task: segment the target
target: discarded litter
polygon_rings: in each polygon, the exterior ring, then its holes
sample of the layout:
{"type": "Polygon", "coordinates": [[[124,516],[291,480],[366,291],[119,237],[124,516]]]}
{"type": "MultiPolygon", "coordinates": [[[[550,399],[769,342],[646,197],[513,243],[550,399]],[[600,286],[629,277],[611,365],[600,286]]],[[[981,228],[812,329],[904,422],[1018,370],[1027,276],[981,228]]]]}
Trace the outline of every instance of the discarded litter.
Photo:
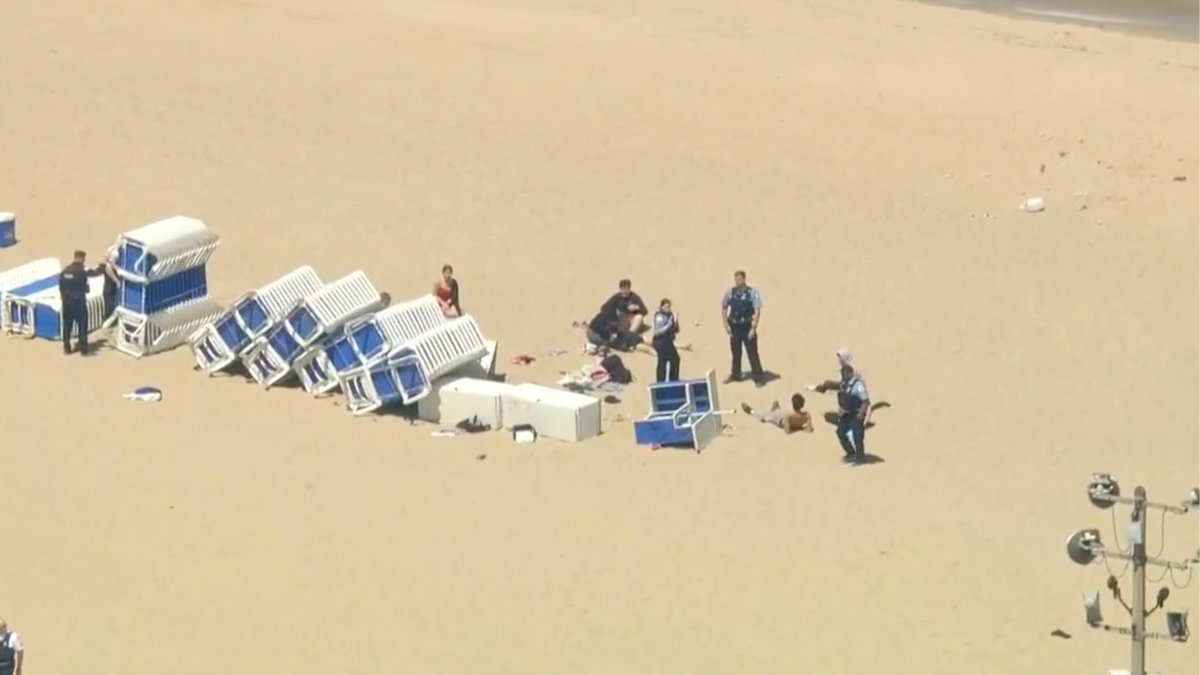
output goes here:
{"type": "Polygon", "coordinates": [[[510,362],[515,365],[528,365],[532,363],[536,360],[533,356],[523,354],[519,354],[512,357],[510,362]]]}
{"type": "Polygon", "coordinates": [[[515,426],[512,430],[513,440],[517,443],[534,443],[538,435],[534,427],[527,424],[522,424],[515,426]]]}
{"type": "Polygon", "coordinates": [[[568,350],[560,348],[553,348],[546,354],[551,357],[555,357],[563,355],[568,353],[568,350]]]}
{"type": "Polygon", "coordinates": [[[452,429],[440,429],[431,433],[431,437],[454,437],[460,435],[460,431],[452,429]]]}
{"type": "Polygon", "coordinates": [[[162,391],[156,387],[144,386],[122,395],[127,400],[157,402],[162,400],[162,391]]]}
{"type": "Polygon", "coordinates": [[[1031,197],[1026,199],[1022,206],[1025,211],[1029,213],[1038,213],[1045,210],[1045,203],[1043,198],[1039,197],[1031,197]]]}

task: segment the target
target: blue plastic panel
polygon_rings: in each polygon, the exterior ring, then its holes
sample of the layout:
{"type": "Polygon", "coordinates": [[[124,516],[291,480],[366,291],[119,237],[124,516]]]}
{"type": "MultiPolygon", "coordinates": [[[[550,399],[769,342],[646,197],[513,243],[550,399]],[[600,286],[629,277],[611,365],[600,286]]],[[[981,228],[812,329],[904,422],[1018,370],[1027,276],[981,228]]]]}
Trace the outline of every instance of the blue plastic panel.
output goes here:
{"type": "Polygon", "coordinates": [[[24,285],[11,290],[6,294],[18,297],[27,297],[43,291],[54,289],[58,287],[59,279],[58,274],[33,281],[24,285]]]}
{"type": "Polygon", "coordinates": [[[302,347],[296,341],[285,327],[281,325],[272,331],[268,336],[267,340],[274,352],[282,359],[289,364],[297,358],[302,351],[302,347]]]}
{"type": "Polygon", "coordinates": [[[368,361],[381,354],[388,346],[385,338],[375,321],[369,321],[356,328],[350,336],[359,350],[368,361]]]}
{"type": "Polygon", "coordinates": [[[243,325],[256,335],[261,333],[270,324],[271,320],[270,314],[257,298],[252,298],[238,305],[235,309],[243,325]]]}
{"type": "MultiPolygon", "coordinates": [[[[33,311],[34,315],[34,333],[36,337],[49,340],[57,340],[62,338],[62,320],[61,313],[48,305],[41,303],[34,303],[33,311]]],[[[95,326],[89,326],[89,330],[95,330],[95,326]]]]}
{"type": "Polygon", "coordinates": [[[231,352],[237,352],[241,350],[249,343],[250,339],[248,335],[243,331],[235,316],[231,314],[226,314],[215,326],[216,332],[231,352]]]}
{"type": "Polygon", "coordinates": [[[304,366],[304,369],[310,381],[321,382],[327,380],[325,371],[318,359],[309,360],[304,366]]]}
{"type": "Polygon", "coordinates": [[[371,371],[370,378],[373,385],[379,401],[385,405],[400,402],[402,398],[395,379],[393,370],[389,367],[385,367],[371,371]]]}
{"type": "Polygon", "coordinates": [[[305,341],[308,342],[319,336],[320,329],[320,325],[312,311],[306,305],[301,305],[293,310],[286,319],[286,323],[291,326],[296,336],[305,341]]]}
{"type": "Polygon", "coordinates": [[[335,372],[343,372],[355,367],[362,366],[347,337],[344,336],[334,341],[333,341],[325,347],[325,353],[331,364],[335,372]]]}
{"type": "Polygon", "coordinates": [[[208,295],[206,267],[200,266],[148,283],[121,280],[119,290],[119,302],[120,306],[138,314],[148,315],[188,301],[208,295]]]}
{"type": "Polygon", "coordinates": [[[657,445],[665,447],[690,447],[694,444],[690,428],[676,429],[673,424],[669,414],[662,415],[652,415],[642,420],[634,421],[635,441],[638,445],[657,445]]]}
{"type": "Polygon", "coordinates": [[[673,412],[686,403],[687,381],[677,381],[653,384],[649,386],[651,409],[651,414],[662,412],[673,412]]]}
{"type": "Polygon", "coordinates": [[[712,411],[713,409],[709,392],[709,383],[705,379],[687,381],[687,386],[691,393],[693,406],[693,412],[703,413],[712,411]]]}
{"type": "Polygon", "coordinates": [[[152,261],[147,259],[143,259],[144,249],[139,243],[127,240],[118,248],[117,264],[118,268],[139,276],[144,276],[146,270],[152,268],[152,261]],[[138,264],[140,260],[142,264],[138,264]]]}

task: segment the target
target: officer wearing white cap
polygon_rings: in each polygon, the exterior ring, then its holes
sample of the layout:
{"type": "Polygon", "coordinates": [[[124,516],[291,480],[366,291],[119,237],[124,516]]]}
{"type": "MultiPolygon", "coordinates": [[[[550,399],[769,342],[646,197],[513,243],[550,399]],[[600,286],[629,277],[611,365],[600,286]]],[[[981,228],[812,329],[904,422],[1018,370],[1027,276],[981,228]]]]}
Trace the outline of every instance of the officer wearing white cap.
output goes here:
{"type": "Polygon", "coordinates": [[[21,675],[24,657],[24,648],[17,633],[10,631],[4,619],[0,619],[0,675],[21,675]]]}
{"type": "Polygon", "coordinates": [[[866,421],[870,408],[870,401],[866,383],[851,364],[852,354],[848,346],[837,349],[836,356],[839,364],[840,374],[839,380],[830,380],[808,388],[823,393],[835,389],[838,394],[838,413],[837,436],[845,454],[844,461],[857,464],[864,462],[866,457],[865,444],[866,421]]]}

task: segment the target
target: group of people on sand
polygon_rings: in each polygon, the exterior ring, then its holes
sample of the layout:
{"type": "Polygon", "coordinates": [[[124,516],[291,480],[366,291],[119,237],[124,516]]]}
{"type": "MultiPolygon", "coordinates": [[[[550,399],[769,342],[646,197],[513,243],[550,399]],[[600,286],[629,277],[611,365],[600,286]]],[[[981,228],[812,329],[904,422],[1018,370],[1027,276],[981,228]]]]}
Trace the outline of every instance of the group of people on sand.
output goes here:
{"type": "Polygon", "coordinates": [[[679,352],[690,350],[690,345],[675,344],[680,331],[679,316],[674,311],[670,298],[661,299],[651,318],[649,305],[632,289],[632,282],[628,279],[621,279],[616,292],[603,302],[596,314],[583,324],[586,338],[584,352],[604,358],[611,351],[629,352],[642,351],[655,355],[658,360],[656,368],[656,382],[678,380],[681,360],[679,352]]]}
{"type": "MultiPolygon", "coordinates": [[[[680,319],[669,298],[663,298],[653,310],[633,289],[631,279],[621,279],[615,293],[605,300],[591,320],[576,324],[586,332],[585,353],[598,357],[601,363],[613,352],[645,352],[657,356],[655,382],[676,381],[680,376],[680,351],[690,350],[690,344],[678,345],[676,339],[680,331],[680,319]]],[[[844,347],[835,352],[839,368],[839,378],[807,386],[808,390],[819,393],[836,392],[838,400],[837,435],[847,463],[858,464],[869,461],[865,449],[865,433],[872,409],[886,404],[872,406],[865,382],[853,364],[851,351],[844,347]]],[[[762,300],[757,290],[747,285],[744,271],[734,274],[734,285],[722,298],[722,310],[726,332],[730,339],[732,367],[726,383],[742,381],[741,364],[743,353],[749,357],[752,380],[760,387],[766,382],[757,347],[758,320],[761,316],[762,300]]],[[[813,433],[812,415],[805,410],[806,398],[797,392],[790,398],[790,410],[785,410],[776,400],[767,410],[758,410],[743,402],[741,409],[761,422],[781,428],[785,433],[813,433]]],[[[443,265],[441,278],[434,284],[433,292],[447,317],[462,316],[459,287],[451,265],[443,265]]]]}
{"type": "MultiPolygon", "coordinates": [[[[831,392],[837,393],[838,411],[836,417],[836,434],[844,454],[843,461],[850,464],[868,463],[872,458],[865,451],[865,434],[873,410],[888,406],[883,402],[872,404],[866,383],[851,362],[853,357],[849,348],[843,346],[835,353],[839,366],[839,378],[807,386],[807,390],[823,394],[831,392]]],[[[764,423],[779,427],[786,433],[812,433],[814,429],[811,416],[805,409],[806,399],[802,394],[796,393],[791,396],[791,409],[785,411],[776,400],[766,411],[758,410],[743,402],[741,406],[742,411],[764,423]]]]}
{"type": "MultiPolygon", "coordinates": [[[[680,350],[690,349],[690,345],[675,345],[675,339],[680,331],[679,315],[674,310],[670,299],[663,298],[651,316],[651,309],[633,289],[630,279],[621,279],[616,292],[603,303],[595,316],[583,325],[586,335],[585,352],[603,357],[610,351],[647,351],[657,356],[656,382],[679,380],[680,350]]],[[[760,388],[767,380],[758,353],[758,327],[762,312],[762,298],[758,291],[747,284],[745,272],[740,270],[734,273],[734,284],[722,297],[722,314],[731,352],[731,372],[725,383],[741,382],[743,354],[750,360],[750,379],[760,388]]],[[[847,463],[860,464],[868,461],[865,445],[865,433],[872,407],[865,382],[852,363],[852,355],[847,347],[836,351],[839,368],[839,378],[808,386],[808,390],[820,393],[836,392],[838,397],[837,435],[847,463]]],[[[813,433],[812,416],[805,410],[806,398],[796,392],[790,399],[790,410],[786,410],[776,401],[764,412],[742,403],[742,410],[760,421],[780,428],[786,433],[813,433]]]]}

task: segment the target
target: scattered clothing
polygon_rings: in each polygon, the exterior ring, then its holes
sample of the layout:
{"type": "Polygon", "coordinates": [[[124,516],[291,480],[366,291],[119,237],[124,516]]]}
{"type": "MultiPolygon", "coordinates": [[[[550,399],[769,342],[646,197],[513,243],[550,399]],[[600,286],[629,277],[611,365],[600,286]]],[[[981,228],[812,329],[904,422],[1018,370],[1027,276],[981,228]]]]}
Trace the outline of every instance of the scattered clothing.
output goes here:
{"type": "Polygon", "coordinates": [[[139,401],[158,402],[162,400],[163,395],[160,389],[153,387],[146,386],[140,387],[129,393],[123,394],[123,398],[127,400],[139,401]]]}
{"type": "Polygon", "coordinates": [[[624,389],[625,385],[632,382],[632,375],[624,365],[619,356],[613,355],[608,357],[601,359],[574,372],[564,372],[558,383],[562,387],[579,393],[600,392],[618,393],[624,389]]]}

